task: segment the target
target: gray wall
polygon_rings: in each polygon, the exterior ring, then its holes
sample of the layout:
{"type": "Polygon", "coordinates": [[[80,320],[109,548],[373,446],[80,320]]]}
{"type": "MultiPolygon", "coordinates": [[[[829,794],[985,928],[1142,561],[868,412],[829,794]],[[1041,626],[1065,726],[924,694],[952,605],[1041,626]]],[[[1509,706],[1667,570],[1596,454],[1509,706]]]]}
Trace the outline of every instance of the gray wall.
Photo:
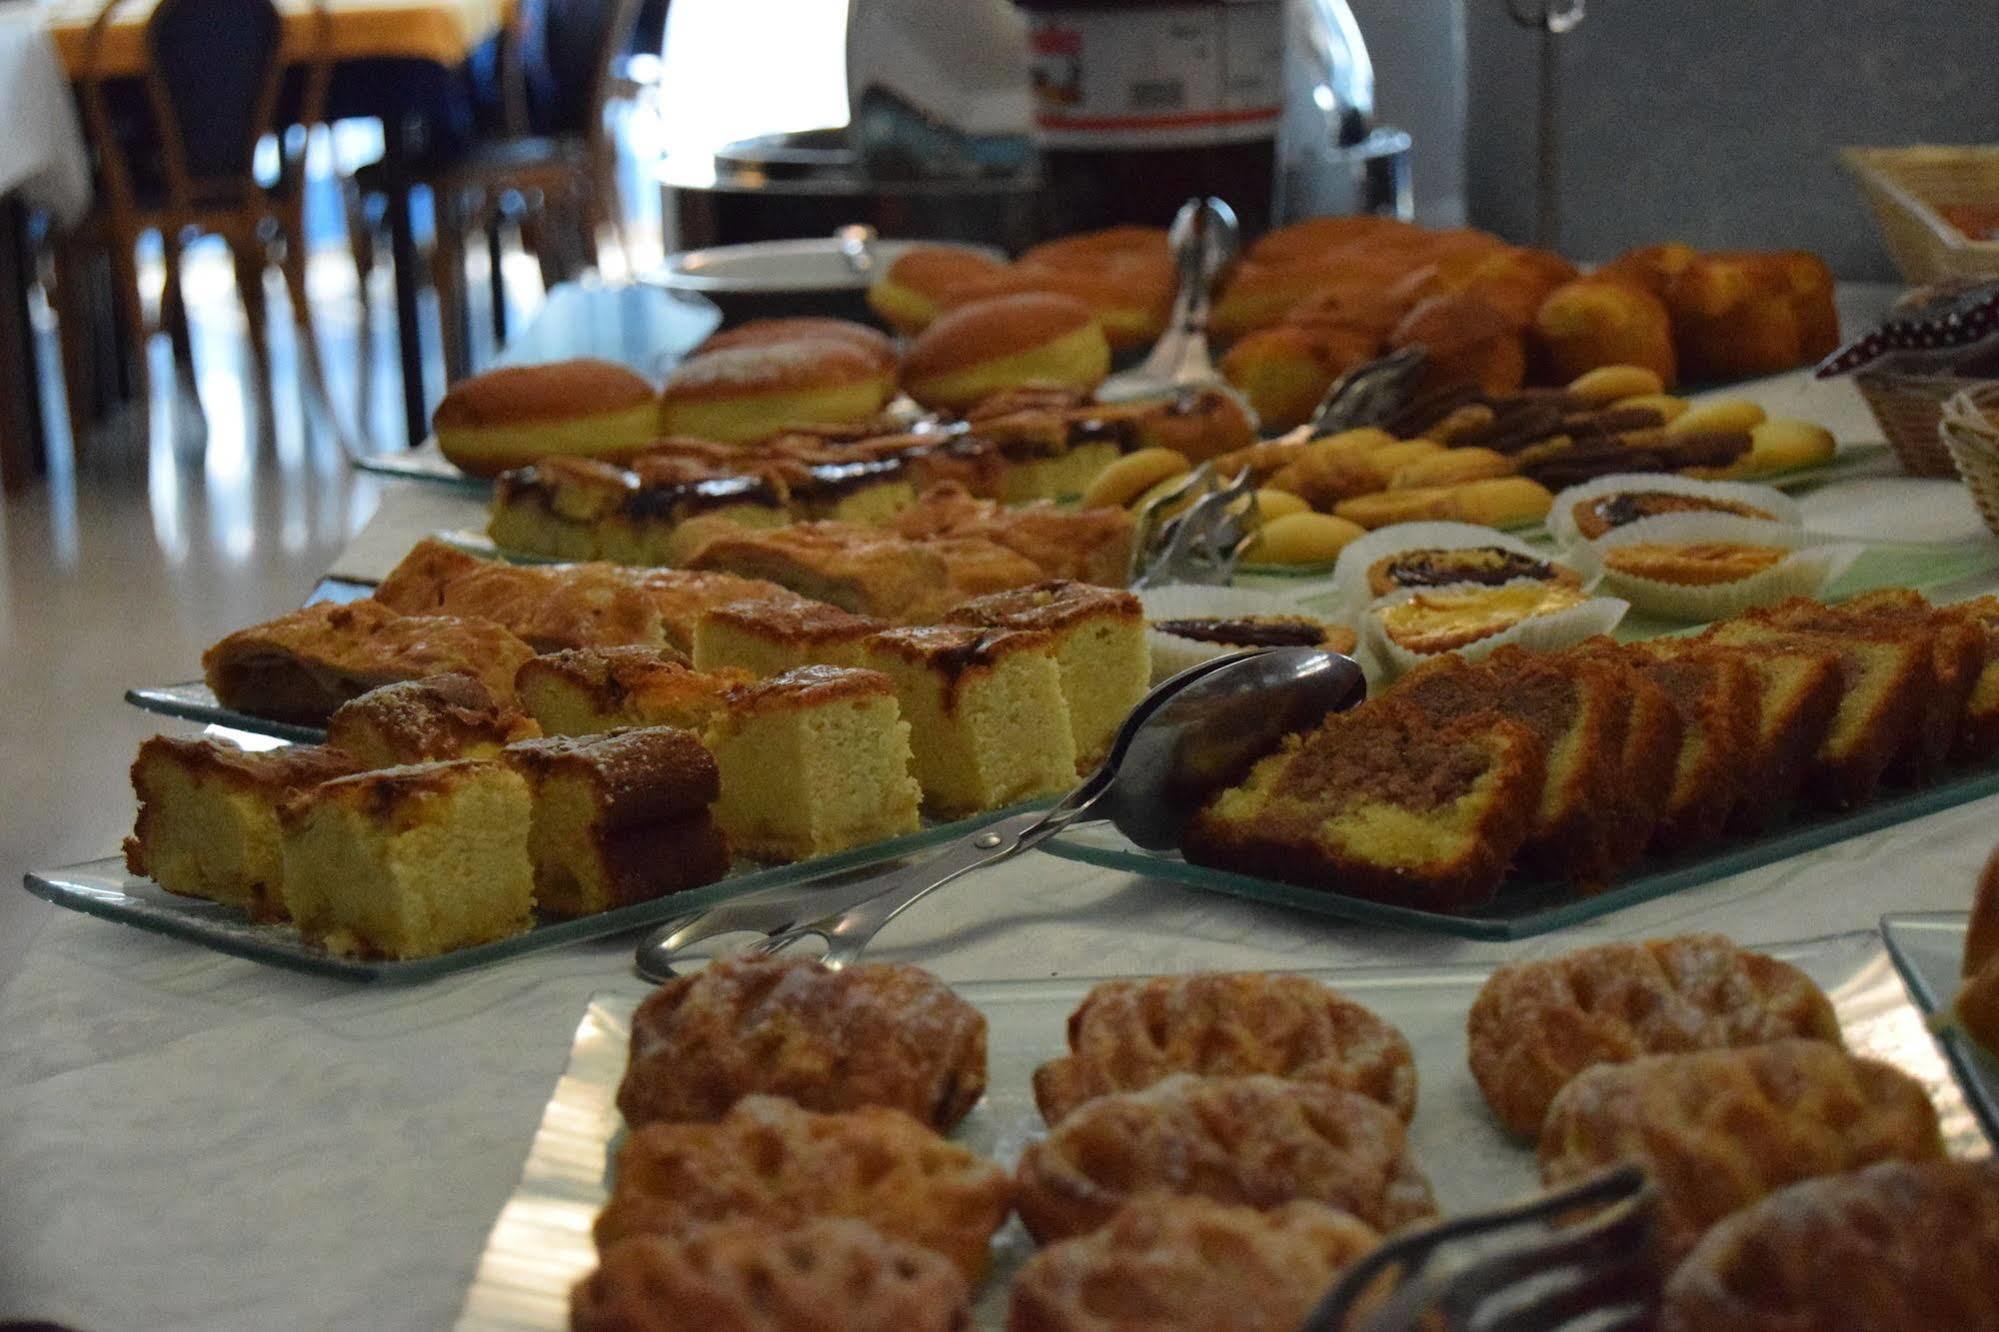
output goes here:
{"type": "MultiPolygon", "coordinates": [[[[1844,277],[1892,277],[1895,272],[1835,151],[1846,144],[1999,142],[1999,0],[1591,0],[1585,22],[1561,39],[1564,252],[1584,258],[1603,258],[1636,244],[1679,238],[1703,247],[1795,247],[1816,250],[1844,277]]],[[[1536,37],[1510,23],[1501,0],[1465,0],[1467,192],[1471,221],[1521,241],[1531,239],[1534,215],[1536,37]]]]}
{"type": "Polygon", "coordinates": [[[1366,42],[1376,75],[1376,119],[1412,133],[1412,185],[1419,220],[1432,225],[1457,225],[1464,218],[1465,160],[1465,0],[1347,0],[1366,42]]]}

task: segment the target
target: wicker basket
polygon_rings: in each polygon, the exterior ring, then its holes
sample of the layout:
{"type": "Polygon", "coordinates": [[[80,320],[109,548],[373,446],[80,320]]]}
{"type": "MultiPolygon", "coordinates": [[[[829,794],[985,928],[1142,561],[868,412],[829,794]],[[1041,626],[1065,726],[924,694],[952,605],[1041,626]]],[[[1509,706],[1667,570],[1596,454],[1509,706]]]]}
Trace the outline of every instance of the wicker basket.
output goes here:
{"type": "Polygon", "coordinates": [[[1959,393],[1944,404],[1938,435],[1968,488],[1987,527],[1999,536],[1999,382],[1988,382],[1979,387],[1959,393]]]}
{"type": "Polygon", "coordinates": [[[1965,236],[1935,211],[1935,206],[1999,202],[1999,145],[1987,146],[1917,146],[1902,148],[1845,148],[1841,158],[1858,181],[1875,216],[1882,240],[1909,283],[1921,285],[1949,278],[1999,278],[1999,241],[1975,241],[1965,236]]]}
{"type": "Polygon", "coordinates": [[[1993,381],[1946,375],[1919,375],[1864,371],[1854,376],[1857,386],[1904,470],[1915,476],[1947,478],[1957,476],[1957,469],[1939,433],[1944,404],[1960,393],[1990,385],[1993,381]]]}

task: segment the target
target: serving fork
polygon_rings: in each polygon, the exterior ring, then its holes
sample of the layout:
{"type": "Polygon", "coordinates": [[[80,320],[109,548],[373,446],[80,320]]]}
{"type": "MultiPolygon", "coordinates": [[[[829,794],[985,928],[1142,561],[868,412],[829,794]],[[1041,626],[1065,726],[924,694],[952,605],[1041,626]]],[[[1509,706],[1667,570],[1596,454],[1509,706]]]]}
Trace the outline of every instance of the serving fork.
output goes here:
{"type": "Polygon", "coordinates": [[[1595,1332],[1649,1328],[1661,1278],[1655,1248],[1657,1192],[1641,1168],[1628,1164],[1524,1203],[1459,1217],[1392,1239],[1347,1270],[1310,1313],[1298,1332],[1545,1332],[1587,1328],[1595,1332]]]}
{"type": "Polygon", "coordinates": [[[675,956],[706,938],[748,931],[767,935],[748,951],[768,954],[810,937],[825,942],[824,964],[837,968],[856,960],[883,926],[927,895],[971,872],[1012,858],[1083,820],[1108,819],[1142,848],[1163,849],[1176,845],[1182,825],[1205,795],[1234,778],[1284,736],[1358,702],[1367,689],[1358,665],[1343,656],[1305,647],[1256,649],[1200,663],[1158,686],[1141,701],[1121,726],[1104,761],[1088,778],[1051,808],[1014,813],[988,824],[924,860],[862,882],[766,890],[670,921],[639,944],[634,967],[649,980],[669,979],[675,956]]]}

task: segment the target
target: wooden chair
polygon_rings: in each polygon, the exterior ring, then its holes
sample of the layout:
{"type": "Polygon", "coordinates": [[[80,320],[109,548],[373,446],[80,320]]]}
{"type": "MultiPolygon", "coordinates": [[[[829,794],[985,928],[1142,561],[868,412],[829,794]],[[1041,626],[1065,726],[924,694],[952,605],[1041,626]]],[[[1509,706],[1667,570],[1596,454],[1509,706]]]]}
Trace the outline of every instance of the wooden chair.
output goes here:
{"type": "Polygon", "coordinates": [[[98,206],[82,225],[57,241],[55,292],[76,447],[89,412],[78,391],[93,380],[81,290],[92,257],[108,258],[122,344],[137,363],[136,389],[144,402],[146,325],[135,248],[148,230],[162,236],[166,280],[160,310],[179,364],[191,367],[191,345],[180,279],[180,255],[191,234],[219,234],[230,250],[261,383],[268,385],[270,366],[263,273],[273,254],[285,280],[305,369],[323,404],[332,411],[311,318],[306,283],[307,245],[303,222],[305,150],[311,131],[321,120],[331,68],[331,22],[323,0],[313,0],[301,53],[291,63],[303,75],[293,137],[279,122],[279,102],[287,71],[282,19],[272,0],[161,0],[146,23],[143,119],[116,101],[100,57],[107,30],[125,0],[108,0],[89,29],[78,84],[99,180],[98,206]],[[273,134],[279,147],[277,178],[267,187],[254,174],[258,145],[273,134]]]}
{"type": "Polygon", "coordinates": [[[505,292],[500,266],[502,225],[512,222],[550,287],[598,263],[597,236],[608,228],[623,246],[615,176],[617,148],[605,124],[605,107],[618,88],[617,72],[630,47],[644,0],[519,0],[503,38],[499,77],[501,126],[457,156],[400,179],[391,179],[376,163],[355,172],[346,194],[349,231],[364,299],[375,250],[371,198],[396,189],[423,188],[431,195],[436,220],[430,269],[438,300],[447,381],[470,373],[469,312],[465,287],[466,237],[483,231],[487,237],[494,340],[505,340],[505,292]]]}

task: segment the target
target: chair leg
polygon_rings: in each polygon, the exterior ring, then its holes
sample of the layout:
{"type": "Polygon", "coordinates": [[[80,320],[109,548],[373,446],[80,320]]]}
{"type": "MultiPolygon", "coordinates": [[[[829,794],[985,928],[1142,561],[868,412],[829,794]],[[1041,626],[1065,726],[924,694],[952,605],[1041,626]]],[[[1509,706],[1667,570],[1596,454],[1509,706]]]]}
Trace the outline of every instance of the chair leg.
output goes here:
{"type": "Polygon", "coordinates": [[[113,236],[108,251],[108,257],[120,335],[116,343],[131,368],[130,390],[133,400],[139,404],[142,421],[146,420],[150,411],[150,385],[149,328],[144,317],[143,297],[140,291],[136,257],[137,235],[120,233],[113,236]]]}
{"type": "Polygon", "coordinates": [[[501,211],[496,207],[486,210],[485,231],[487,240],[490,311],[490,321],[495,350],[504,347],[507,337],[508,316],[504,272],[504,254],[501,211]]]}
{"type": "Polygon", "coordinates": [[[466,304],[463,201],[446,189],[434,192],[435,239],[432,252],[432,280],[438,303],[440,329],[447,385],[470,375],[469,316],[466,304]]]}
{"type": "MultiPolygon", "coordinates": [[[[312,315],[308,289],[308,252],[302,218],[290,218],[280,232],[281,257],[279,266],[287,289],[298,351],[304,366],[308,384],[325,412],[337,443],[350,457],[354,453],[349,434],[343,427],[330,393],[312,315]]],[[[366,359],[365,345],[360,354],[366,359]]]]}
{"type": "Polygon", "coordinates": [[[195,372],[190,328],[181,278],[182,240],[178,233],[167,231],[162,233],[164,277],[161,305],[161,323],[169,335],[177,377],[184,376],[191,381],[195,372]]]}
{"type": "Polygon", "coordinates": [[[95,255],[75,240],[57,239],[54,244],[47,293],[56,316],[58,345],[64,374],[72,464],[81,457],[91,430],[97,424],[96,363],[92,350],[88,294],[88,268],[95,255]]]}
{"type": "Polygon", "coordinates": [[[361,436],[366,436],[373,393],[373,325],[370,286],[376,255],[374,224],[369,214],[368,201],[357,182],[349,177],[342,180],[342,194],[350,252],[356,271],[356,395],[354,404],[356,429],[361,436]]]}
{"type": "Polygon", "coordinates": [[[268,392],[271,381],[270,351],[268,337],[268,306],[264,285],[265,254],[257,237],[253,234],[230,234],[227,239],[233,260],[239,296],[246,316],[251,350],[260,388],[268,392]]]}

